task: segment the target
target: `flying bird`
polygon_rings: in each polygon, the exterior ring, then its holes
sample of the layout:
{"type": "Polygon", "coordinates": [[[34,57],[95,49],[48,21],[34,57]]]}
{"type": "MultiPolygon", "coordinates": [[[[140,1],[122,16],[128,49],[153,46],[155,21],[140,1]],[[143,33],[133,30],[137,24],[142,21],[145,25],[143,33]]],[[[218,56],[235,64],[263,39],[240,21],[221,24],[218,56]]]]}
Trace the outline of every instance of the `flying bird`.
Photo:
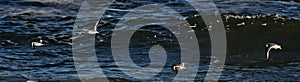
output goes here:
{"type": "Polygon", "coordinates": [[[99,32],[97,30],[97,25],[99,24],[100,18],[96,23],[96,24],[93,29],[94,30],[90,30],[89,29],[88,34],[98,34],[99,32]]]}
{"type": "Polygon", "coordinates": [[[33,80],[32,81],[33,77],[25,74],[22,74],[20,75],[28,80],[25,82],[39,82],[37,80],[33,80]]]}
{"type": "Polygon", "coordinates": [[[186,63],[181,63],[183,62],[175,64],[172,65],[172,69],[177,75],[178,71],[178,70],[182,70],[186,69],[184,65],[186,63]]]}
{"type": "Polygon", "coordinates": [[[32,49],[35,49],[36,46],[43,46],[44,44],[43,45],[43,40],[38,41],[40,42],[33,42],[31,43],[32,49]]]}
{"type": "Polygon", "coordinates": [[[281,50],[282,49],[281,46],[275,43],[267,43],[266,46],[266,53],[265,51],[266,55],[266,58],[268,62],[270,58],[270,50],[275,49],[276,50],[280,49],[281,50]]]}

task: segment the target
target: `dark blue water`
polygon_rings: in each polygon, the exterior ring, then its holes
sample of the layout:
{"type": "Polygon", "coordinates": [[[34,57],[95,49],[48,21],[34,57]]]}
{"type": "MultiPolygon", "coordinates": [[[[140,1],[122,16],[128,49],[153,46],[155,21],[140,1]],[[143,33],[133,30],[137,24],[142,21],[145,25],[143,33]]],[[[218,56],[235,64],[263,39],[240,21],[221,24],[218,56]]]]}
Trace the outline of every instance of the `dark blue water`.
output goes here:
{"type": "MultiPolygon", "coordinates": [[[[300,45],[298,45],[299,40],[300,26],[300,5],[299,1],[287,0],[283,1],[273,0],[216,0],[214,1],[220,12],[223,20],[227,38],[227,55],[224,69],[219,80],[226,81],[238,80],[263,81],[270,80],[275,81],[279,80],[288,81],[300,81],[300,45]],[[283,50],[276,51],[272,51],[271,61],[266,62],[264,52],[266,42],[276,42],[282,45],[283,50]]],[[[0,81],[27,81],[24,75],[29,76],[31,80],[46,81],[78,81],[79,79],[73,62],[72,47],[72,33],[77,14],[84,0],[14,0],[0,0],[0,81]],[[35,49],[31,49],[31,42],[41,40],[49,41],[46,45],[35,49]]],[[[191,25],[198,25],[191,31],[196,33],[201,52],[201,61],[198,70],[184,70],[190,72],[197,72],[196,81],[204,80],[209,64],[219,61],[211,56],[211,45],[208,30],[212,30],[208,26],[204,24],[200,16],[195,16],[195,13],[185,1],[147,0],[132,0],[128,1],[118,0],[108,8],[98,26],[98,30],[100,33],[95,36],[96,40],[95,45],[97,56],[99,60],[99,64],[102,69],[105,76],[98,77],[106,77],[113,81],[128,80],[140,81],[141,79],[132,78],[125,74],[119,69],[114,60],[110,48],[111,36],[113,32],[111,31],[121,18],[125,14],[131,10],[139,6],[156,3],[166,5],[174,8],[182,14],[191,25]],[[211,58],[216,61],[210,61],[211,58]]],[[[154,25],[150,25],[139,29],[131,39],[130,48],[131,58],[137,66],[144,67],[151,63],[148,54],[151,47],[158,44],[164,47],[168,56],[167,64],[156,63],[156,65],[166,65],[160,74],[147,80],[154,81],[169,81],[173,80],[175,76],[170,67],[174,63],[179,62],[174,60],[180,58],[180,48],[179,43],[173,35],[186,36],[182,34],[173,33],[163,27],[154,25]],[[152,37],[157,34],[157,38],[152,37]]],[[[162,19],[160,14],[155,14],[151,17],[162,19]]],[[[128,27],[124,26],[123,30],[131,29],[128,27]]],[[[159,68],[153,68],[154,71],[160,71],[159,68]]],[[[181,77],[180,80],[188,80],[181,77]]],[[[86,23],[88,24],[90,20],[87,19],[86,23]]],[[[126,70],[131,70],[129,66],[126,70]]],[[[184,77],[190,77],[189,75],[185,75],[184,77]]],[[[128,17],[127,20],[133,17],[128,17]]],[[[121,47],[125,45],[118,45],[121,47]]]]}

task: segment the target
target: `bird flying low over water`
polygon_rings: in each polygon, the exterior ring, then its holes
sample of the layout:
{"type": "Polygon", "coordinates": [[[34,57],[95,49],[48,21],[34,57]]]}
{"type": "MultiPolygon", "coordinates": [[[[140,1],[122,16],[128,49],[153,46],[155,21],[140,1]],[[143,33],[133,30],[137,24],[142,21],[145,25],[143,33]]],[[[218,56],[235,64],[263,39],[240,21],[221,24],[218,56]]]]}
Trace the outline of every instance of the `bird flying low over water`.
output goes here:
{"type": "Polygon", "coordinates": [[[282,49],[281,46],[275,43],[267,43],[266,45],[266,49],[265,54],[266,52],[266,58],[268,62],[270,58],[270,50],[275,49],[275,50],[280,49],[281,50],[282,49]]]}
{"type": "Polygon", "coordinates": [[[20,75],[28,80],[25,82],[39,82],[37,80],[33,80],[32,81],[33,77],[25,74],[22,74],[20,75]]]}
{"type": "Polygon", "coordinates": [[[43,45],[43,40],[38,41],[40,42],[32,42],[31,45],[34,50],[36,46],[43,46],[44,44],[43,45]]]}
{"type": "Polygon", "coordinates": [[[175,64],[172,65],[172,69],[177,75],[178,71],[178,70],[182,70],[186,69],[184,65],[186,63],[181,63],[183,62],[175,64]]]}
{"type": "Polygon", "coordinates": [[[97,30],[97,25],[99,24],[100,20],[100,18],[96,23],[96,24],[93,28],[93,29],[88,31],[87,33],[90,34],[98,34],[99,32],[97,30]]]}

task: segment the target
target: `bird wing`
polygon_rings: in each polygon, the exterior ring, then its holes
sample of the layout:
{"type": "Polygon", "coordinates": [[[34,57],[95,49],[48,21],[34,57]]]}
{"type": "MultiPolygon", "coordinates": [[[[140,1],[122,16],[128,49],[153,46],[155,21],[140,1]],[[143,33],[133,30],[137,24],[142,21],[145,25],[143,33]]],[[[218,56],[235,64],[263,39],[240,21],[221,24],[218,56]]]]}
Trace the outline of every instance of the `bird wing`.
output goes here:
{"type": "Polygon", "coordinates": [[[94,31],[97,31],[97,25],[99,24],[100,20],[100,18],[99,18],[94,27],[94,31]]]}
{"type": "Polygon", "coordinates": [[[34,50],[35,47],[34,42],[32,42],[31,45],[34,50]]]}
{"type": "Polygon", "coordinates": [[[175,66],[171,69],[177,74],[178,72],[178,68],[180,67],[175,66]]]}
{"type": "Polygon", "coordinates": [[[175,71],[176,70],[176,66],[172,66],[172,70],[175,71]]]}
{"type": "Polygon", "coordinates": [[[269,54],[271,49],[273,48],[271,47],[269,47],[266,53],[266,57],[268,61],[269,59],[270,54],[269,56],[269,54]]]}
{"type": "Polygon", "coordinates": [[[33,77],[25,74],[21,74],[21,76],[29,80],[33,78],[33,77]]]}

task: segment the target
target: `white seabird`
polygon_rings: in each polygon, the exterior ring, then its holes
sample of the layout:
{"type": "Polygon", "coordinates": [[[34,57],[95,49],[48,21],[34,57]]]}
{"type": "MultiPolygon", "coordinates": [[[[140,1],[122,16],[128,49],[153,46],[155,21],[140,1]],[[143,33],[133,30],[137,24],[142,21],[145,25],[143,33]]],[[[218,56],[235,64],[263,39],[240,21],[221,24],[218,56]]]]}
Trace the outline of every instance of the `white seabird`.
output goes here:
{"type": "Polygon", "coordinates": [[[91,34],[98,34],[99,32],[97,30],[97,25],[99,24],[100,20],[100,18],[96,23],[96,24],[93,29],[94,30],[90,30],[86,33],[91,34]]]}
{"type": "Polygon", "coordinates": [[[45,44],[41,43],[44,41],[42,40],[38,41],[40,42],[32,42],[31,45],[34,50],[36,46],[43,46],[45,44]]]}
{"type": "Polygon", "coordinates": [[[270,50],[275,49],[275,50],[280,49],[281,50],[282,49],[281,46],[275,43],[267,43],[266,46],[266,58],[268,62],[270,58],[269,52],[270,54],[270,50]]]}
{"type": "Polygon", "coordinates": [[[175,71],[176,75],[178,72],[178,70],[182,70],[186,69],[184,65],[184,63],[180,62],[182,63],[173,64],[172,66],[172,70],[175,71]]]}

